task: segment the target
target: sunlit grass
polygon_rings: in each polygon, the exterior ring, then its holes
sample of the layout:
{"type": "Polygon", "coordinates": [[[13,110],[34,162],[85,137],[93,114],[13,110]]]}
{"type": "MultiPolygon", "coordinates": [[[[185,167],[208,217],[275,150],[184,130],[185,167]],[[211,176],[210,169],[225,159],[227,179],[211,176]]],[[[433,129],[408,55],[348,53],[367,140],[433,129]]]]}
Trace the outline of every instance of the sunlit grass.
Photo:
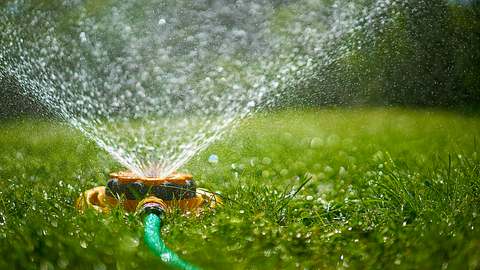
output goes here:
{"type": "MultiPolygon", "coordinates": [[[[167,219],[163,232],[168,245],[183,257],[204,268],[228,269],[235,268],[274,269],[299,267],[308,269],[327,268],[433,268],[472,269],[480,266],[480,222],[478,217],[480,206],[480,165],[477,146],[480,133],[480,117],[444,112],[389,109],[353,109],[271,113],[246,120],[232,135],[213,145],[190,162],[184,170],[193,173],[199,185],[221,192],[225,198],[224,206],[199,218],[175,214],[167,219]],[[208,157],[213,154],[219,157],[218,163],[208,163],[208,157]],[[310,178],[309,182],[293,197],[304,180],[310,178]]],[[[74,200],[82,190],[105,183],[108,172],[120,169],[108,156],[78,134],[56,123],[26,121],[3,123],[0,140],[0,269],[27,268],[129,269],[136,268],[150,269],[163,267],[159,259],[153,257],[143,244],[141,219],[118,210],[107,216],[89,212],[81,215],[73,207],[74,200]]]]}

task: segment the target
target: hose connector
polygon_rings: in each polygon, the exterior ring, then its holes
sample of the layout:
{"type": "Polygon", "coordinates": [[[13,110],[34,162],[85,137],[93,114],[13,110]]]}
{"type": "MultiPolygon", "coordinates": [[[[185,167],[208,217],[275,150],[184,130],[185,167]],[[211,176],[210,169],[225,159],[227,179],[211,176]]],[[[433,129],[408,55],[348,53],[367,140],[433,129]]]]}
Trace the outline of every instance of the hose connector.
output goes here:
{"type": "Polygon", "coordinates": [[[159,198],[152,196],[148,196],[150,197],[145,198],[138,203],[136,210],[136,214],[140,215],[141,216],[145,216],[149,214],[154,214],[160,217],[162,217],[165,213],[167,206],[163,200],[159,198]]]}

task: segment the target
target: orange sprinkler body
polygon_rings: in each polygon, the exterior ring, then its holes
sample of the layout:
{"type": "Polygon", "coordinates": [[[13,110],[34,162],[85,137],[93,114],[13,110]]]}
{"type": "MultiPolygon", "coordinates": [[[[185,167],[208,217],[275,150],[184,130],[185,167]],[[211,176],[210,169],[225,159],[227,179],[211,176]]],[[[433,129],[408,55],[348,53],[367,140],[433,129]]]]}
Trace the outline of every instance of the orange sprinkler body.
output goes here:
{"type": "Polygon", "coordinates": [[[81,210],[88,208],[92,208],[101,212],[108,212],[111,208],[119,205],[129,212],[137,211],[141,211],[154,205],[161,208],[163,212],[168,212],[174,209],[180,209],[185,212],[192,212],[199,213],[206,207],[212,208],[221,202],[220,197],[213,193],[203,189],[197,188],[192,176],[188,174],[175,173],[166,177],[142,177],[136,176],[130,172],[110,173],[110,179],[105,186],[100,186],[86,191],[80,195],[76,202],[76,207],[81,210]]]}

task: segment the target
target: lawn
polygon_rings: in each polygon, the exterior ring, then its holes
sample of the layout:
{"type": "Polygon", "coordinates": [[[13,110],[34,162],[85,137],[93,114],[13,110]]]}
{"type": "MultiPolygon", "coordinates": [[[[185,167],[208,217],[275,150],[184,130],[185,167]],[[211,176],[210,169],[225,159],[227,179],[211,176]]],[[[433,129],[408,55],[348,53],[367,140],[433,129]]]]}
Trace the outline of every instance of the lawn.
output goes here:
{"type": "MultiPolygon", "coordinates": [[[[262,114],[243,121],[237,130],[199,155],[183,169],[193,174],[199,185],[220,192],[224,197],[224,205],[200,217],[186,216],[176,213],[167,217],[162,233],[168,245],[182,257],[205,269],[336,269],[340,268],[363,269],[478,269],[480,264],[480,160],[477,153],[480,136],[480,116],[430,110],[382,109],[331,109],[314,111],[290,111],[262,114]],[[208,163],[208,157],[213,154],[219,157],[218,163],[208,163]],[[307,184],[298,190],[307,179],[307,184]]],[[[117,209],[107,216],[91,211],[81,214],[72,206],[80,191],[105,183],[109,172],[121,169],[110,157],[76,132],[56,122],[25,120],[1,123],[0,144],[0,269],[156,269],[165,267],[159,259],[153,256],[143,243],[142,219],[117,209]]]]}

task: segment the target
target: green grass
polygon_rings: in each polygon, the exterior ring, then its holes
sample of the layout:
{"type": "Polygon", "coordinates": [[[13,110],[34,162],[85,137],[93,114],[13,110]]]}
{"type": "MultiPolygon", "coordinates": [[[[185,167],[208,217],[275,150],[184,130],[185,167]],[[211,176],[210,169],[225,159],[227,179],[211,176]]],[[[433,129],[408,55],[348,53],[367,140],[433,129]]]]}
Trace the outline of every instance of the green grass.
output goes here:
{"type": "MultiPolygon", "coordinates": [[[[480,264],[480,165],[477,146],[480,135],[480,117],[446,112],[391,109],[353,109],[273,113],[246,120],[234,134],[212,146],[189,163],[184,170],[193,173],[200,185],[222,193],[226,197],[224,206],[197,218],[175,214],[169,216],[162,231],[168,245],[186,259],[206,269],[282,269],[335,269],[340,268],[363,269],[478,269],[480,264]],[[219,156],[219,164],[210,164],[206,161],[211,153],[219,156]],[[291,196],[307,177],[311,179],[295,196],[291,196]]],[[[24,121],[1,124],[0,143],[0,269],[156,269],[166,267],[148,251],[142,240],[142,223],[140,218],[117,209],[108,216],[89,211],[80,215],[72,205],[81,191],[106,182],[108,172],[120,169],[108,156],[77,133],[57,123],[24,121]]]]}

